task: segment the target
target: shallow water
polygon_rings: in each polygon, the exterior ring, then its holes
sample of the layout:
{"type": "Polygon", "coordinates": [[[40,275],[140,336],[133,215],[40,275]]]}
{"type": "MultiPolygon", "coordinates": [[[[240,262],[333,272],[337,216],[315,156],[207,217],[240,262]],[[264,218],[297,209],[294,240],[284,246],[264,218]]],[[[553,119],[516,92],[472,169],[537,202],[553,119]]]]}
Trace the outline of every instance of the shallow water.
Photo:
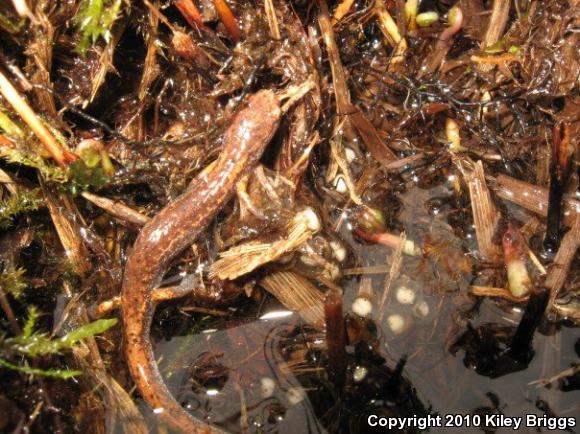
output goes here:
{"type": "MultiPolygon", "coordinates": [[[[417,396],[430,413],[439,415],[492,414],[520,417],[530,414],[580,417],[580,391],[563,392],[556,387],[539,387],[531,382],[556,375],[579,361],[573,347],[580,336],[578,328],[562,326],[540,328],[532,342],[535,354],[527,369],[492,379],[481,375],[463,363],[464,351],[460,350],[454,355],[450,350],[451,344],[463,332],[466,318],[476,327],[489,322],[516,328],[524,307],[513,307],[508,303],[485,299],[477,306],[476,299],[465,295],[469,284],[477,277],[473,274],[454,275],[443,263],[405,257],[401,276],[391,290],[383,318],[378,324],[378,351],[392,369],[403,356],[407,356],[403,375],[415,390],[417,396]],[[402,283],[415,289],[415,303],[421,300],[427,303],[430,311],[426,318],[416,318],[411,305],[399,304],[394,294],[402,283]],[[397,313],[412,323],[406,332],[395,334],[389,327],[388,316],[397,313]]],[[[293,345],[302,349],[306,341],[313,355],[324,349],[323,335],[305,327],[303,339],[288,338],[288,333],[301,325],[298,316],[287,311],[272,299],[244,317],[259,318],[251,322],[229,326],[205,324],[206,330],[200,334],[174,337],[156,342],[156,354],[162,358],[161,368],[175,373],[168,379],[169,386],[183,404],[197,416],[233,432],[255,432],[302,433],[337,432],[337,427],[328,427],[328,418],[321,418],[316,409],[326,407],[330,413],[337,402],[320,402],[321,396],[314,387],[303,391],[304,378],[324,376],[325,363],[315,356],[307,357],[300,369],[286,370],[293,345]],[[192,378],[205,378],[206,384],[193,387],[192,378]],[[211,381],[201,374],[205,369],[213,375],[211,381]]],[[[469,257],[475,246],[473,226],[453,227],[448,223],[449,215],[457,211],[447,206],[425,208],[429,198],[452,196],[452,183],[447,180],[427,189],[417,187],[411,178],[406,192],[401,195],[402,208],[398,217],[410,239],[423,240],[427,235],[443,239],[469,257]],[[467,235],[459,238],[458,232],[467,235]]],[[[362,266],[383,265],[389,249],[355,242],[346,226],[341,233],[362,266]]],[[[360,277],[350,276],[342,280],[345,310],[349,310],[360,283],[360,277]]],[[[346,428],[346,417],[341,422],[340,432],[369,432],[366,421],[354,421],[354,427],[346,428]]],[[[376,297],[384,279],[384,275],[374,275],[372,281],[376,297]]],[[[481,428],[463,426],[458,432],[481,432],[481,428]]],[[[373,402],[374,397],[361,394],[359,400],[373,402]]],[[[348,375],[353,375],[356,363],[351,360],[348,375]]],[[[522,432],[537,432],[537,428],[523,427],[522,432]]],[[[510,427],[495,432],[509,432],[510,427]]],[[[444,428],[447,433],[454,429],[444,428]]]]}

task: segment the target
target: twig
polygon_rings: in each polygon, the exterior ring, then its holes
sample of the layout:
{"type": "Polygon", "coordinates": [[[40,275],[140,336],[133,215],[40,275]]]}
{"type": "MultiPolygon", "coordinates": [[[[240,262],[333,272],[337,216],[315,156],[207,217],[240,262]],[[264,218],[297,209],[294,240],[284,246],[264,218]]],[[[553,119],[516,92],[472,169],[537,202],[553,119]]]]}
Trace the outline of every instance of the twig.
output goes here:
{"type": "Polygon", "coordinates": [[[84,191],[81,195],[87,200],[106,211],[106,212],[119,219],[139,226],[145,225],[150,219],[149,217],[133,209],[119,201],[115,201],[104,197],[95,195],[84,191]]]}
{"type": "Polygon", "coordinates": [[[326,331],[326,343],[328,355],[328,362],[329,376],[339,390],[344,386],[347,363],[346,356],[346,332],[343,311],[342,294],[337,291],[331,290],[326,296],[324,304],[326,331]]]}
{"type": "Polygon", "coordinates": [[[481,44],[481,49],[484,49],[498,42],[503,34],[508,21],[511,1],[507,0],[494,0],[491,17],[484,37],[481,44]]]}
{"type": "Polygon", "coordinates": [[[318,0],[320,11],[318,21],[323,39],[327,50],[331,69],[331,73],[333,80],[337,111],[339,115],[345,115],[349,113],[351,104],[350,95],[347,85],[346,77],[335,38],[334,32],[331,24],[328,10],[326,0],[318,0]]]}
{"type": "MultiPolygon", "coordinates": [[[[509,16],[510,5],[512,2],[508,0],[494,0],[491,17],[485,34],[481,44],[481,49],[484,50],[499,41],[505,30],[509,16]]],[[[489,71],[493,68],[493,64],[482,63],[478,65],[479,70],[484,72],[489,71]]]]}
{"type": "Polygon", "coordinates": [[[543,379],[535,380],[528,383],[528,385],[536,385],[536,387],[544,387],[561,379],[574,375],[580,371],[580,365],[576,365],[564,370],[557,374],[551,377],[543,379]]]}

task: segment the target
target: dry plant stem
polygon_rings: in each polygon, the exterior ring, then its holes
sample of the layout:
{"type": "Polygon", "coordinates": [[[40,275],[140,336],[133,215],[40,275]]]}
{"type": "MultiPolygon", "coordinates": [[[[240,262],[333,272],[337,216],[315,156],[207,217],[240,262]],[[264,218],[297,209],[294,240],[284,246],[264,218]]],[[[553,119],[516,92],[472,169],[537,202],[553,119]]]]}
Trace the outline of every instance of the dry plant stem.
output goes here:
{"type": "Polygon", "coordinates": [[[45,126],[41,120],[27,103],[20,95],[4,74],[0,73],[0,91],[13,108],[36,135],[46,149],[58,164],[62,167],[66,167],[67,164],[77,159],[75,155],[66,150],[56,139],[45,126]]]}
{"type": "MultiPolygon", "coordinates": [[[[493,182],[490,184],[499,197],[514,203],[541,216],[546,217],[548,213],[548,198],[549,194],[546,188],[527,183],[505,175],[499,175],[495,178],[490,178],[493,182]]],[[[577,216],[580,215],[580,202],[574,199],[564,198],[563,223],[567,225],[573,224],[577,216]]]]}
{"type": "Polygon", "coordinates": [[[149,217],[133,209],[119,201],[115,201],[110,199],[92,194],[84,191],[81,195],[87,200],[106,211],[106,212],[114,217],[119,219],[124,222],[130,223],[139,226],[145,225],[150,219],[149,217]]]}
{"type": "Polygon", "coordinates": [[[12,179],[6,172],[1,169],[0,170],[0,184],[4,186],[8,191],[11,195],[17,195],[18,193],[18,189],[16,184],[12,179]]]}
{"type": "Polygon", "coordinates": [[[572,166],[573,155],[575,150],[570,140],[569,128],[566,123],[559,122],[554,126],[552,136],[552,150],[550,168],[550,181],[548,201],[547,222],[547,228],[543,246],[549,251],[553,252],[557,250],[560,242],[560,231],[562,208],[562,204],[564,191],[568,182],[572,166]]]}
{"type": "Polygon", "coordinates": [[[512,2],[509,0],[494,0],[491,17],[484,37],[481,46],[481,50],[494,44],[500,40],[505,30],[509,16],[510,6],[512,2]]]}
{"type": "Polygon", "coordinates": [[[318,0],[320,11],[318,21],[321,32],[328,54],[334,88],[334,92],[336,101],[337,111],[339,115],[347,115],[350,111],[351,102],[350,95],[347,85],[346,77],[335,38],[334,32],[331,24],[326,0],[318,0]]]}
{"type": "Polygon", "coordinates": [[[306,278],[296,273],[289,271],[271,272],[258,283],[263,287],[287,308],[298,313],[306,322],[319,329],[324,329],[324,294],[306,278]]]}
{"type": "Polygon", "coordinates": [[[4,312],[8,321],[10,325],[11,330],[14,335],[18,335],[21,333],[21,329],[17,321],[8,299],[3,289],[0,286],[0,306],[4,312]]]}
{"type": "Polygon", "coordinates": [[[180,311],[187,312],[192,312],[221,317],[231,316],[231,312],[226,310],[213,309],[200,306],[187,306],[179,309],[180,311]]]}
{"type": "Polygon", "coordinates": [[[290,86],[283,92],[278,95],[280,100],[285,100],[281,107],[281,110],[283,114],[287,113],[289,109],[306,95],[306,94],[318,86],[313,76],[309,76],[307,80],[299,85],[290,86]]]}
{"type": "Polygon", "coordinates": [[[580,244],[580,215],[576,217],[572,226],[563,238],[559,249],[549,270],[545,281],[545,285],[551,292],[550,303],[551,307],[565,283],[577,250],[580,244]]]}
{"type": "MultiPolygon", "coordinates": [[[[152,299],[155,303],[177,299],[193,293],[195,289],[191,287],[172,286],[170,287],[158,288],[152,291],[151,295],[152,299]]],[[[121,307],[121,296],[116,296],[108,300],[103,301],[89,309],[89,316],[92,318],[100,318],[121,307]]]]}
{"type": "Polygon", "coordinates": [[[342,0],[339,5],[338,5],[334,11],[333,17],[333,21],[335,24],[342,20],[343,17],[346,16],[354,4],[356,0],[342,0]]]}
{"type": "Polygon", "coordinates": [[[404,232],[400,235],[400,239],[396,249],[393,253],[390,258],[391,265],[388,276],[385,279],[378,307],[378,313],[379,321],[383,318],[385,310],[386,302],[392,286],[400,274],[403,258],[402,256],[403,252],[403,248],[406,242],[406,235],[404,232]]]}
{"type": "Polygon", "coordinates": [[[149,91],[150,86],[159,74],[160,70],[157,60],[158,45],[157,47],[159,19],[158,15],[152,10],[157,9],[158,3],[154,6],[147,2],[149,9],[149,24],[147,34],[146,45],[147,49],[142,72],[141,80],[139,84],[138,93],[139,100],[143,101],[149,91]]]}
{"type": "MultiPolygon", "coordinates": [[[[487,47],[491,46],[500,40],[505,30],[509,16],[510,5],[512,2],[508,0],[494,0],[491,17],[485,34],[481,44],[481,49],[483,50],[487,47]]],[[[480,71],[485,72],[491,71],[494,65],[486,63],[479,63],[478,67],[480,71]]]]}
{"type": "Polygon", "coordinates": [[[281,39],[281,36],[278,21],[276,15],[275,8],[272,0],[264,0],[264,7],[270,31],[270,35],[273,39],[277,40],[281,39]]]}
{"type": "Polygon", "coordinates": [[[580,365],[577,365],[570,368],[566,369],[555,375],[548,378],[541,379],[529,382],[528,385],[536,385],[537,388],[544,387],[561,379],[574,375],[578,372],[580,372],[580,365]]]}
{"type": "Polygon", "coordinates": [[[473,295],[477,296],[496,297],[505,299],[514,302],[518,303],[527,300],[529,296],[519,298],[514,296],[510,291],[504,288],[476,286],[470,286],[470,291],[473,295]]]}
{"type": "Polygon", "coordinates": [[[82,108],[85,109],[96,97],[101,87],[105,82],[106,77],[109,72],[117,72],[113,64],[114,53],[118,43],[125,30],[126,22],[122,20],[118,20],[123,24],[114,27],[111,38],[102,49],[99,59],[99,67],[95,75],[91,79],[92,79],[90,96],[82,102],[82,108]]]}
{"type": "Polygon", "coordinates": [[[63,211],[66,207],[64,201],[58,200],[54,197],[49,192],[45,191],[45,200],[52,220],[64,250],[66,256],[71,263],[76,273],[81,275],[88,271],[91,267],[88,250],[78,232],[75,228],[75,224],[67,217],[63,211]]]}
{"type": "Polygon", "coordinates": [[[238,24],[236,19],[232,11],[225,0],[213,0],[214,4],[220,20],[226,29],[232,39],[236,44],[241,38],[241,31],[238,24]]]}
{"type": "MultiPolygon", "coordinates": [[[[493,203],[485,180],[485,176],[482,162],[478,161],[471,169],[467,169],[464,163],[469,160],[456,160],[456,163],[459,167],[468,185],[470,195],[472,211],[476,230],[476,236],[480,253],[484,259],[493,263],[497,263],[502,260],[501,250],[499,246],[493,243],[493,238],[495,233],[496,227],[501,215],[496,209],[493,203]]],[[[472,165],[471,161],[468,165],[472,165]]]]}
{"type": "Polygon", "coordinates": [[[346,333],[343,312],[342,296],[340,292],[332,290],[327,293],[324,303],[324,308],[326,328],[326,339],[329,374],[333,382],[339,390],[343,387],[345,379],[346,369],[346,333]]]}
{"type": "Polygon", "coordinates": [[[197,27],[201,28],[205,28],[203,21],[203,17],[201,13],[192,0],[176,0],[175,5],[178,9],[182,15],[194,30],[197,27]]]}
{"type": "Polygon", "coordinates": [[[406,40],[402,37],[394,20],[386,8],[383,0],[375,0],[375,5],[374,5],[378,20],[379,27],[389,43],[393,47],[394,51],[391,59],[391,63],[398,63],[404,61],[404,55],[408,47],[406,40]]]}
{"type": "Polygon", "coordinates": [[[324,0],[318,0],[320,10],[318,21],[321,32],[328,54],[333,82],[337,111],[339,116],[346,116],[363,140],[368,150],[374,158],[382,164],[387,164],[397,159],[396,155],[383,143],[376,129],[360,110],[351,104],[350,93],[348,89],[346,77],[337,46],[333,29],[331,24],[326,1],[324,0]]]}

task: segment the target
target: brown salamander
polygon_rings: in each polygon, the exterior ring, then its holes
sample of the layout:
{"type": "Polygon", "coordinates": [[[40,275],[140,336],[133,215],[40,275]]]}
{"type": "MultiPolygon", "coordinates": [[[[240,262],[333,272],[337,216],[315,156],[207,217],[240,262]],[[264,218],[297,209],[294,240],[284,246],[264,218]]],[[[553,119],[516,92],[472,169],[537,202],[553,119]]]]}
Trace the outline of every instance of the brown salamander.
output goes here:
{"type": "Polygon", "coordinates": [[[163,420],[177,430],[189,433],[217,433],[222,432],[193,417],[183,409],[171,394],[160,375],[149,338],[151,320],[155,309],[150,292],[159,285],[169,263],[198,237],[233,194],[237,182],[256,166],[264,150],[276,131],[281,117],[281,111],[278,98],[272,91],[262,90],[250,96],[247,106],[234,115],[232,122],[225,132],[221,154],[210,170],[201,173],[184,193],[164,208],[141,230],[126,265],[122,290],[122,304],[127,362],[132,376],[138,389],[146,401],[163,420]]]}

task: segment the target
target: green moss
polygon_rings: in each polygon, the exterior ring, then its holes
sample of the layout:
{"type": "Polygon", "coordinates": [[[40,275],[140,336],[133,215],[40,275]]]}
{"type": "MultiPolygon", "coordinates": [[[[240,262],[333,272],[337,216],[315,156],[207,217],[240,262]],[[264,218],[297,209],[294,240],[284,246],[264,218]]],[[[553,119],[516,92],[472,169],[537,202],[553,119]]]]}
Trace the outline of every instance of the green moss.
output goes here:
{"type": "Polygon", "coordinates": [[[51,181],[62,183],[67,180],[67,175],[61,168],[46,161],[41,157],[33,152],[25,152],[19,149],[4,146],[0,148],[0,157],[2,157],[10,163],[22,165],[36,169],[43,175],[44,179],[51,181]]]}
{"type": "Polygon", "coordinates": [[[102,319],[90,323],[73,330],[62,337],[57,339],[51,339],[44,333],[35,332],[36,310],[29,310],[29,316],[26,324],[25,331],[22,335],[12,338],[6,339],[4,344],[9,346],[13,351],[19,353],[32,357],[36,357],[60,353],[64,350],[69,349],[82,339],[102,333],[112,327],[117,323],[117,319],[102,319]]]}
{"type": "Polygon", "coordinates": [[[13,195],[4,201],[0,201],[0,228],[5,229],[11,225],[14,217],[20,214],[33,211],[39,208],[42,203],[42,198],[38,189],[32,189],[34,190],[19,192],[17,195],[13,195]]]}
{"type": "Polygon", "coordinates": [[[83,371],[75,370],[71,370],[51,369],[47,370],[36,368],[32,368],[26,365],[16,365],[9,362],[5,360],[0,358],[0,367],[18,371],[28,375],[42,376],[55,378],[66,379],[72,378],[81,375],[83,371]]]}
{"type": "Polygon", "coordinates": [[[111,37],[111,30],[113,25],[118,17],[122,0],[82,0],[82,2],[75,20],[78,28],[81,34],[81,40],[76,50],[83,56],[87,49],[101,38],[108,42],[111,37]]]}
{"type": "Polygon", "coordinates": [[[15,268],[11,267],[3,270],[0,276],[0,289],[5,293],[10,294],[16,298],[20,297],[23,291],[27,286],[26,280],[24,276],[26,270],[22,268],[15,268]]]}

